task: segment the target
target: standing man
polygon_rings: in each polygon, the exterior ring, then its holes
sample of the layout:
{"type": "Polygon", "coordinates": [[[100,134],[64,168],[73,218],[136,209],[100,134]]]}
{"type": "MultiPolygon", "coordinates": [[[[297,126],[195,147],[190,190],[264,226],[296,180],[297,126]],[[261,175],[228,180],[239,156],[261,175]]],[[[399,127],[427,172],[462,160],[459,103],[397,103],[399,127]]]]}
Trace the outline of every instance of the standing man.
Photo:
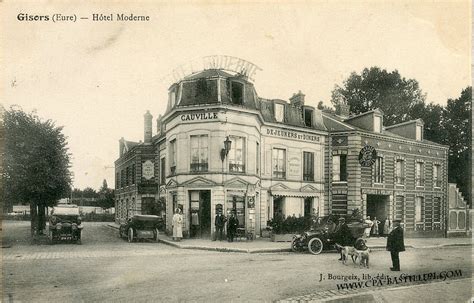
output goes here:
{"type": "Polygon", "coordinates": [[[226,220],[225,216],[223,216],[221,211],[219,210],[215,218],[216,237],[217,239],[218,237],[219,241],[222,241],[223,235],[223,231],[225,224],[226,220]]]}
{"type": "MultiPolygon", "coordinates": [[[[351,233],[349,228],[345,221],[345,217],[340,217],[338,220],[339,224],[336,228],[336,233],[335,237],[336,243],[343,247],[346,246],[353,246],[351,233]]],[[[342,248],[340,251],[340,259],[338,259],[343,261],[344,257],[342,253],[342,248]]]]}
{"type": "Polygon", "coordinates": [[[239,222],[236,216],[236,211],[234,210],[232,210],[231,214],[228,220],[227,227],[228,238],[228,242],[233,242],[234,237],[236,233],[237,228],[239,224],[239,222]]]}
{"type": "Polygon", "coordinates": [[[400,271],[400,267],[399,252],[405,251],[403,230],[400,225],[401,221],[399,220],[394,220],[393,223],[394,227],[388,236],[386,249],[391,252],[391,258],[393,267],[390,268],[391,271],[400,271]]]}

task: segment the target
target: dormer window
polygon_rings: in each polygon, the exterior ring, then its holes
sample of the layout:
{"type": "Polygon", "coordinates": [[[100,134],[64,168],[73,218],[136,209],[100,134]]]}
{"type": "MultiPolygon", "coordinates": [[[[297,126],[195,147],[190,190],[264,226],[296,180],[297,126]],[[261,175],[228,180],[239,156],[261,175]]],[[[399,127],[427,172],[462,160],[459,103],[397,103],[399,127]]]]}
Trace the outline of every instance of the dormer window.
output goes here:
{"type": "Polygon", "coordinates": [[[418,141],[422,141],[423,137],[423,126],[421,125],[416,125],[416,140],[418,141]]]}
{"type": "Polygon", "coordinates": [[[277,122],[283,122],[284,118],[284,105],[282,104],[275,103],[275,118],[277,122]]]}
{"type": "Polygon", "coordinates": [[[243,84],[242,84],[238,82],[232,82],[231,85],[231,93],[232,103],[235,104],[242,105],[243,103],[243,84]]]}
{"type": "Polygon", "coordinates": [[[313,110],[309,108],[305,108],[304,111],[304,122],[306,127],[312,127],[313,125],[313,110]]]}
{"type": "Polygon", "coordinates": [[[380,116],[374,116],[374,132],[381,133],[382,125],[382,117],[380,116]]]}

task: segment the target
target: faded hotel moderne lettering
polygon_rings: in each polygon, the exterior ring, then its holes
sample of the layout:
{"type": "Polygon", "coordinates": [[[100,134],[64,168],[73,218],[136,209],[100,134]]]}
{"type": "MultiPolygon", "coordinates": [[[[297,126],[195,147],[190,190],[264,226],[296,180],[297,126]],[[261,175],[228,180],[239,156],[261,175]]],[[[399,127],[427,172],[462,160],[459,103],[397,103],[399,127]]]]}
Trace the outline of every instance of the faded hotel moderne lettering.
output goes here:
{"type": "MultiPolygon", "coordinates": [[[[150,21],[150,17],[149,16],[145,16],[135,15],[133,13],[127,14],[119,13],[121,14],[115,14],[116,16],[116,21],[150,21]]],[[[92,14],[92,21],[115,21],[114,18],[114,14],[92,14]]]]}

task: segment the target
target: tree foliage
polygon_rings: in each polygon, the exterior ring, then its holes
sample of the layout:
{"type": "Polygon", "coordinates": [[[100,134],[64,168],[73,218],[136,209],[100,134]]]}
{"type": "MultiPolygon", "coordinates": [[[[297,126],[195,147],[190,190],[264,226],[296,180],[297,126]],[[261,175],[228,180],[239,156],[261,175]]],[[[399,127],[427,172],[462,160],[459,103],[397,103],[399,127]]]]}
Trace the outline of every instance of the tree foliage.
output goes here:
{"type": "Polygon", "coordinates": [[[35,113],[26,113],[19,109],[12,108],[5,112],[4,120],[5,126],[4,175],[5,197],[9,203],[29,203],[34,202],[43,204],[47,206],[51,206],[68,192],[71,183],[70,162],[66,138],[62,132],[62,127],[57,127],[52,120],[43,121],[35,113]]]}
{"type": "Polygon", "coordinates": [[[360,75],[354,72],[344,81],[343,86],[336,85],[332,93],[332,97],[331,102],[337,110],[341,104],[344,103],[349,105],[352,113],[357,114],[365,112],[379,107],[384,113],[385,125],[391,125],[412,119],[418,108],[424,104],[426,96],[421,90],[417,81],[413,79],[406,79],[402,77],[397,70],[390,72],[382,70],[378,67],[371,67],[370,69],[365,68],[360,75]]]}
{"type": "Polygon", "coordinates": [[[471,201],[471,173],[472,139],[472,117],[471,113],[472,107],[472,87],[466,87],[461,93],[460,97],[456,99],[449,99],[445,108],[443,115],[443,127],[446,132],[444,144],[449,145],[449,181],[457,184],[467,200],[471,201]]]}
{"type": "Polygon", "coordinates": [[[53,205],[68,192],[71,184],[70,157],[68,151],[66,138],[62,132],[62,127],[57,127],[52,120],[42,120],[34,113],[25,113],[20,109],[12,107],[4,113],[5,145],[3,154],[4,168],[2,179],[5,189],[3,193],[5,202],[11,205],[18,203],[28,203],[32,212],[32,231],[36,228],[40,231],[45,227],[45,208],[53,205]]]}
{"type": "Polygon", "coordinates": [[[109,208],[114,207],[114,190],[109,188],[108,187],[106,180],[104,178],[102,187],[98,190],[99,198],[97,202],[98,206],[103,208],[105,209],[109,208]]]}

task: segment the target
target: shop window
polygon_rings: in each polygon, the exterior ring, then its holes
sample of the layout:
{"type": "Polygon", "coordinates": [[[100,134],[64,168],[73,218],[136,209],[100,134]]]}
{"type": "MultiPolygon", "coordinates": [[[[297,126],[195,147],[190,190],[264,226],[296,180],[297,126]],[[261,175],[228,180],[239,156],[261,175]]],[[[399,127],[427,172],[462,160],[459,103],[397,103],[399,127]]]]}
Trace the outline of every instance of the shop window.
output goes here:
{"type": "Polygon", "coordinates": [[[441,187],[441,171],[440,166],[439,164],[435,164],[433,167],[433,181],[434,187],[441,187]]]}
{"type": "Polygon", "coordinates": [[[231,211],[234,210],[236,211],[236,216],[239,222],[239,228],[244,228],[245,226],[245,193],[243,192],[228,192],[227,195],[227,216],[229,216],[231,211]]]}
{"type": "Polygon", "coordinates": [[[308,108],[305,108],[304,111],[304,122],[306,127],[312,127],[313,125],[313,110],[308,108]]]}
{"type": "Polygon", "coordinates": [[[381,157],[377,157],[375,162],[374,165],[374,183],[383,183],[384,179],[383,162],[383,158],[381,157]]]}
{"type": "Polygon", "coordinates": [[[276,178],[281,179],[285,179],[286,177],[286,150],[284,149],[274,148],[273,151],[273,177],[276,178]]]}
{"type": "Polygon", "coordinates": [[[245,140],[243,137],[239,137],[231,136],[230,139],[232,142],[232,146],[230,150],[228,155],[229,163],[229,171],[234,172],[245,172],[245,140]]]}
{"type": "Polygon", "coordinates": [[[165,170],[166,172],[165,168],[166,169],[165,167],[166,163],[165,157],[161,158],[161,165],[160,176],[160,180],[161,184],[165,184],[166,182],[166,175],[165,170]]]}
{"type": "Polygon", "coordinates": [[[234,104],[242,105],[243,103],[243,84],[242,84],[238,82],[231,82],[231,91],[232,95],[231,96],[233,105],[234,104]]]}
{"type": "Polygon", "coordinates": [[[305,217],[313,215],[313,209],[314,207],[313,202],[313,198],[311,197],[306,197],[304,200],[304,215],[305,217]]]}
{"type": "Polygon", "coordinates": [[[176,173],[176,156],[177,158],[176,151],[176,139],[170,141],[169,147],[170,170],[170,174],[173,175],[176,173]]]}
{"type": "Polygon", "coordinates": [[[283,122],[284,118],[284,106],[285,105],[276,103],[274,104],[275,112],[275,118],[277,122],[283,122]]]}
{"type": "Polygon", "coordinates": [[[424,208],[423,202],[424,198],[422,197],[416,197],[415,200],[415,222],[418,223],[422,223],[423,221],[423,206],[424,208]]]}
{"type": "Polygon", "coordinates": [[[314,181],[314,153],[310,152],[303,152],[303,180],[306,181],[314,181]]]}
{"type": "Polygon", "coordinates": [[[193,172],[208,171],[208,135],[197,135],[190,137],[191,145],[191,163],[190,170],[193,172]]]}
{"type": "Polygon", "coordinates": [[[404,160],[400,159],[397,159],[396,162],[396,169],[395,174],[396,184],[404,184],[405,180],[404,175],[404,160]]]}
{"type": "Polygon", "coordinates": [[[416,163],[415,182],[416,186],[424,186],[424,177],[423,179],[424,171],[424,163],[422,162],[416,162],[416,163]]]}
{"type": "Polygon", "coordinates": [[[333,181],[337,181],[335,182],[341,181],[346,182],[347,180],[347,157],[348,156],[340,154],[342,155],[334,155],[333,158],[333,181]]]}

